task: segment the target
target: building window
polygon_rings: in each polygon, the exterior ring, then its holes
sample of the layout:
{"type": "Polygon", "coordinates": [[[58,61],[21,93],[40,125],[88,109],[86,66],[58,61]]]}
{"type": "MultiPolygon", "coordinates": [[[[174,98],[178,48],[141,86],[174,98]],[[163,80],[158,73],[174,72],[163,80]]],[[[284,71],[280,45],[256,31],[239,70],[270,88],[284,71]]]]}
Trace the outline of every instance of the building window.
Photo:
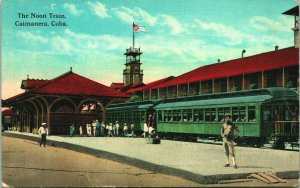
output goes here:
{"type": "Polygon", "coordinates": [[[277,85],[277,74],[278,74],[276,70],[272,70],[274,71],[270,71],[266,72],[266,82],[267,86],[265,87],[276,87],[277,85]]]}

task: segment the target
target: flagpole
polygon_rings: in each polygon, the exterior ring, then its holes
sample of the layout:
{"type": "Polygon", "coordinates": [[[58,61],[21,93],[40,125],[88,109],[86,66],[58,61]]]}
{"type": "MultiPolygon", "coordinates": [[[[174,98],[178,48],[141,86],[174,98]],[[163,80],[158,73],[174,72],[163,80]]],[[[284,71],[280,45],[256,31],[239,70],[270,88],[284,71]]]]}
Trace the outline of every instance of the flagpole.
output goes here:
{"type": "Polygon", "coordinates": [[[133,23],[133,27],[132,25],[133,33],[133,48],[134,50],[135,41],[134,28],[134,21],[133,23]]]}

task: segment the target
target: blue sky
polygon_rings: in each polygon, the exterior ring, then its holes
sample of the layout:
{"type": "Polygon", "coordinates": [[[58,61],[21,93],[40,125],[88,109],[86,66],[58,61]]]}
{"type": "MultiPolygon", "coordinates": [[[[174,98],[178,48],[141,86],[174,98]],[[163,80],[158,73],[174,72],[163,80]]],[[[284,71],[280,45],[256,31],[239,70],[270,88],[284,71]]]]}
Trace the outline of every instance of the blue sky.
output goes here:
{"type": "Polygon", "coordinates": [[[109,86],[113,82],[122,82],[125,59],[124,51],[132,45],[132,22],[146,27],[148,32],[136,33],[136,47],[140,47],[143,52],[141,57],[145,83],[172,75],[176,76],[201,66],[214,63],[219,59],[223,61],[240,58],[242,49],[246,49],[246,56],[274,50],[274,46],[278,45],[280,49],[293,46],[293,17],[280,14],[297,5],[297,0],[159,0],[104,0],[100,1],[84,0],[74,0],[70,1],[58,0],[3,0],[2,6],[2,98],[8,98],[23,91],[20,88],[21,80],[26,79],[27,73],[30,78],[51,79],[68,71],[72,66],[74,72],[109,86]],[[67,26],[55,27],[51,26],[45,27],[15,26],[15,21],[44,22],[54,21],[67,22],[67,26]],[[30,13],[46,14],[48,18],[38,19],[34,18],[20,19],[17,13],[32,14],[30,13]],[[65,19],[49,19],[49,13],[60,13],[66,15],[65,19]]]}

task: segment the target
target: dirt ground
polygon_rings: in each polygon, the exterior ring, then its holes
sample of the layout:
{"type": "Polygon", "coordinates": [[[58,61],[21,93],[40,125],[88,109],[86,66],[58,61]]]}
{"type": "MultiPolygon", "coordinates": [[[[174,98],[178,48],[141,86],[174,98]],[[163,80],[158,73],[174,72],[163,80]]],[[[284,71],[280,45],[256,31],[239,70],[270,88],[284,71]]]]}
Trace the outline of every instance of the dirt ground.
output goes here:
{"type": "Polygon", "coordinates": [[[16,187],[103,187],[111,186],[116,187],[168,187],[254,187],[273,187],[277,186],[282,187],[296,187],[300,184],[297,179],[288,180],[288,183],[274,184],[266,184],[257,180],[250,182],[223,184],[206,185],[200,184],[177,177],[156,173],[113,161],[65,149],[48,146],[45,148],[40,146],[35,142],[3,136],[2,137],[2,177],[4,185],[16,187]]]}

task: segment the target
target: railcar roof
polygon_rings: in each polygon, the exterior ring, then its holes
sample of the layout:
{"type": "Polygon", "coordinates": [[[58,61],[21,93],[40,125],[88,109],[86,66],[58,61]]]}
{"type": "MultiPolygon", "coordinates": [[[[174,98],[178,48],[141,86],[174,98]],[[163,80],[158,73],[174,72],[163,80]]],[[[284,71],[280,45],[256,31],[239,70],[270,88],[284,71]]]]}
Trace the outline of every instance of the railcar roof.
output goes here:
{"type": "Polygon", "coordinates": [[[154,109],[166,108],[170,108],[189,107],[198,106],[213,105],[232,104],[252,103],[255,102],[262,102],[273,98],[269,95],[259,95],[257,96],[252,96],[236,97],[226,98],[212,99],[202,100],[184,101],[178,102],[162,103],[153,108],[156,108],[154,109]]]}

